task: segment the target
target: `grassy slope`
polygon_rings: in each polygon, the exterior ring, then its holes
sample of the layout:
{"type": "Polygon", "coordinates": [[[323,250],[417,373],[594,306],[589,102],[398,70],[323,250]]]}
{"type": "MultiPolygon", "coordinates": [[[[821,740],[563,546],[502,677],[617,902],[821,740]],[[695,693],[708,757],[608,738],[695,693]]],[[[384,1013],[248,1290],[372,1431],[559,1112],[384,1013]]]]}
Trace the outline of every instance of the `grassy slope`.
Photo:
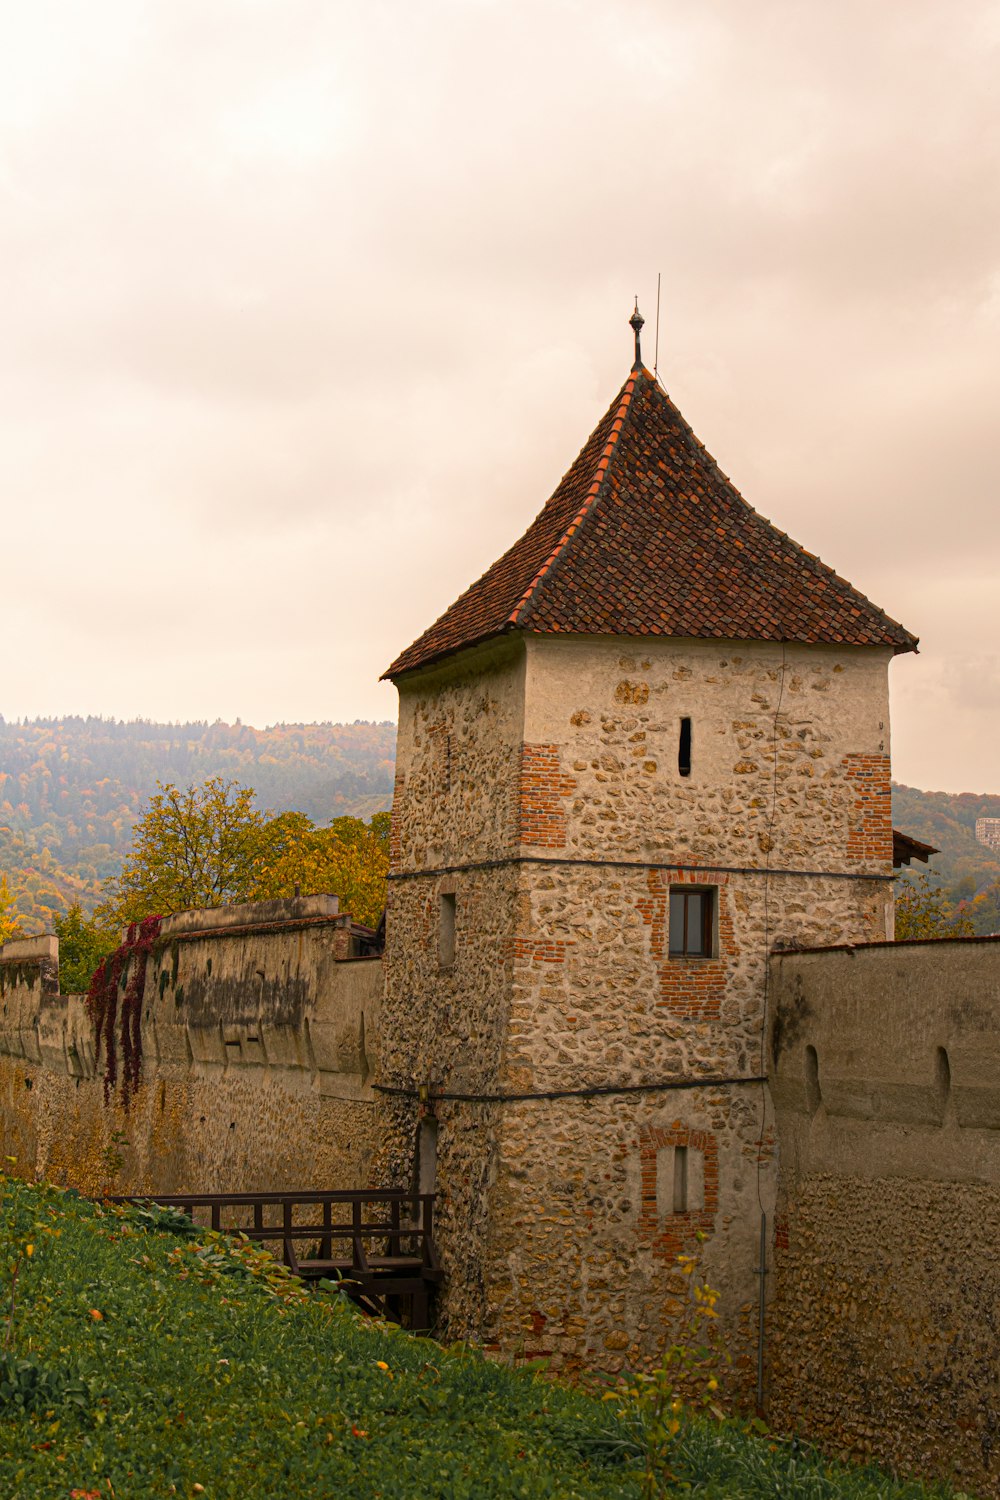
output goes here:
{"type": "MultiPolygon", "coordinates": [[[[614,1405],[362,1319],[335,1296],[305,1292],[262,1252],[208,1236],[193,1239],[168,1232],[130,1210],[103,1209],[57,1191],[0,1180],[2,1320],[10,1311],[11,1265],[22,1253],[10,1356],[0,1356],[0,1492],[11,1500],[88,1496],[323,1497],[333,1495],[400,1497],[628,1497],[640,1494],[639,1471],[614,1405]],[[17,1381],[27,1394],[24,1406],[11,1393],[17,1381]]],[[[919,1497],[928,1492],[871,1474],[832,1470],[816,1457],[746,1436],[732,1423],[693,1430],[677,1467],[697,1495],[919,1497]]]]}

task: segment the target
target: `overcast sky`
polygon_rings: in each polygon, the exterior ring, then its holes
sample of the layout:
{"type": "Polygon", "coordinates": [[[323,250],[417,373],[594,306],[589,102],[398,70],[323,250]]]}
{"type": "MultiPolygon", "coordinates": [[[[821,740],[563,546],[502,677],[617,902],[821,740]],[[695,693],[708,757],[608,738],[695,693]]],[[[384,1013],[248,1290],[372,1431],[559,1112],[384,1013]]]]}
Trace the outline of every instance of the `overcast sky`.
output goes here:
{"type": "Polygon", "coordinates": [[[0,491],[3,497],[1,712],[288,721],[395,717],[395,692],[378,673],[517,536],[546,499],[625,377],[631,361],[630,299],[638,291],[651,356],[657,270],[663,274],[659,372],[683,413],[749,501],[921,637],[922,651],[892,666],[895,775],[925,788],[1000,792],[999,378],[1000,360],[1000,5],[979,0],[606,0],[153,0],[0,0],[0,491]]]}

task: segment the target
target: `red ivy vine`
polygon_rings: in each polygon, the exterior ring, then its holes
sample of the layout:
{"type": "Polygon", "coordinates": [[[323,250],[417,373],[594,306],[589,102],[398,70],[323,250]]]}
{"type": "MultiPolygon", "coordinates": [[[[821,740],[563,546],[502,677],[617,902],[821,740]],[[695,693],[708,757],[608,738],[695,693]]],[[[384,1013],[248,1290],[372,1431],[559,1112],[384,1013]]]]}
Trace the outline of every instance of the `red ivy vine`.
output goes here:
{"type": "Polygon", "coordinates": [[[105,1049],[104,1100],[108,1103],[118,1081],[118,1047],[120,1039],[122,1065],[121,1086],[122,1099],[126,1110],[139,1085],[142,1069],[141,1018],[148,956],[158,936],[162,918],[152,915],[138,924],[130,924],[124,942],[99,965],[92,978],[86,999],[86,1006],[93,1027],[97,1063],[100,1059],[102,1040],[105,1049]],[[119,1009],[119,993],[123,978],[127,980],[119,1009]]]}

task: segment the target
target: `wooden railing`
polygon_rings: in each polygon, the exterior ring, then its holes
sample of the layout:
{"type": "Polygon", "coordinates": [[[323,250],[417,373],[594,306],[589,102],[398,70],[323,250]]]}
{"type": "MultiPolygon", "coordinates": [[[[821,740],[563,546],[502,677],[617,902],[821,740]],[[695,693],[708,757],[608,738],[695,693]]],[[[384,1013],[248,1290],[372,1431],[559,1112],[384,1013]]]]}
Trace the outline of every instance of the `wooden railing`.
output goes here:
{"type": "Polygon", "coordinates": [[[433,1238],[434,1195],[392,1190],[371,1189],[359,1191],[307,1191],[271,1193],[190,1193],[117,1196],[109,1201],[125,1203],[152,1203],[180,1210],[198,1226],[281,1247],[281,1257],[293,1274],[305,1280],[333,1279],[360,1305],[425,1332],[431,1325],[431,1297],[442,1276],[433,1238]]]}

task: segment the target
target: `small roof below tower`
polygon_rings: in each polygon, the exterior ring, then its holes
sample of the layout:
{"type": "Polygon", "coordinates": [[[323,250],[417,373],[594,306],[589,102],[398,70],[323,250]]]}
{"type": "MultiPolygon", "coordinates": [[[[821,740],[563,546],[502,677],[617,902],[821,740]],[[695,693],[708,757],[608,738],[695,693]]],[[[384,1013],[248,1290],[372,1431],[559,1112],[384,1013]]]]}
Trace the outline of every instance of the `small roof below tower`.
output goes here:
{"type": "Polygon", "coordinates": [[[916,650],[918,640],[828,567],[753,510],[717,466],[653,375],[640,363],[636,328],[637,364],[548,503],[517,542],[388,668],[385,677],[394,678],[479,642],[507,632],[694,637],[891,647],[896,653],[916,650]]]}

